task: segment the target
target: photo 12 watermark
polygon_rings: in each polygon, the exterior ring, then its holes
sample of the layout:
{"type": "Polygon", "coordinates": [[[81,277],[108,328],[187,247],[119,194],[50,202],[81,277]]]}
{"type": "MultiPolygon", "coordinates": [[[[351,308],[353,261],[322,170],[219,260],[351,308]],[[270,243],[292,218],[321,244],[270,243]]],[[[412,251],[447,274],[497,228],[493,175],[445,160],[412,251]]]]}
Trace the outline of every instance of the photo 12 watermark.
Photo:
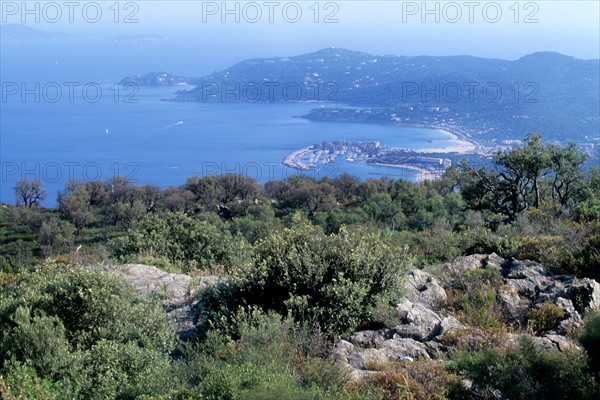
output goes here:
{"type": "Polygon", "coordinates": [[[532,24],[539,23],[539,17],[540,7],[538,2],[525,1],[488,1],[483,2],[479,1],[403,1],[401,5],[401,19],[402,23],[418,22],[423,23],[446,23],[450,24],[461,23],[486,23],[495,24],[504,21],[510,21],[516,24],[532,24]]]}
{"type": "Polygon", "coordinates": [[[127,83],[123,85],[116,83],[108,86],[99,84],[95,82],[79,82],[66,81],[62,82],[1,82],[0,97],[2,103],[14,102],[29,103],[56,103],[61,102],[74,103],[81,101],[88,103],[96,103],[104,99],[110,99],[115,103],[138,103],[139,99],[136,96],[139,91],[139,86],[135,83],[127,83]]]}
{"type": "Polygon", "coordinates": [[[54,162],[4,162],[0,163],[0,182],[3,184],[20,179],[37,180],[41,182],[54,184],[63,181],[89,181],[115,179],[119,177],[126,178],[128,182],[135,183],[139,172],[139,165],[134,162],[115,162],[104,164],[97,162],[91,162],[83,163],[76,161],[54,162]]]}
{"type": "Polygon", "coordinates": [[[96,24],[102,22],[111,22],[117,24],[134,24],[139,23],[140,2],[126,1],[82,1],[1,1],[0,6],[0,19],[2,23],[46,23],[50,24],[65,23],[81,23],[96,24]]]}
{"type": "Polygon", "coordinates": [[[209,103],[219,102],[224,103],[251,103],[266,102],[270,103],[281,102],[293,103],[300,102],[336,102],[340,88],[336,82],[330,82],[303,84],[296,82],[265,81],[261,82],[238,82],[224,81],[220,82],[210,81],[200,82],[194,90],[180,94],[180,98],[209,103]]]}
{"type": "Polygon", "coordinates": [[[510,84],[503,84],[496,82],[423,82],[411,81],[413,82],[402,82],[401,87],[401,97],[403,103],[417,102],[424,103],[456,103],[460,102],[477,103],[498,103],[502,102],[525,103],[538,103],[539,99],[535,96],[539,93],[539,85],[535,82],[514,82],[510,84]]]}
{"type": "Polygon", "coordinates": [[[293,24],[308,21],[313,23],[334,24],[340,23],[339,16],[340,6],[338,2],[326,1],[300,1],[296,2],[264,1],[260,2],[252,1],[219,1],[201,2],[202,23],[218,22],[223,23],[245,23],[249,24],[266,23],[288,23],[293,24]]]}
{"type": "Polygon", "coordinates": [[[204,177],[214,175],[239,175],[254,179],[258,182],[264,182],[285,179],[294,176],[302,176],[311,177],[316,180],[324,178],[334,178],[340,173],[340,166],[337,162],[332,162],[320,165],[316,168],[306,169],[299,169],[291,167],[280,162],[235,162],[206,161],[201,163],[197,171],[200,177],[204,177]]]}

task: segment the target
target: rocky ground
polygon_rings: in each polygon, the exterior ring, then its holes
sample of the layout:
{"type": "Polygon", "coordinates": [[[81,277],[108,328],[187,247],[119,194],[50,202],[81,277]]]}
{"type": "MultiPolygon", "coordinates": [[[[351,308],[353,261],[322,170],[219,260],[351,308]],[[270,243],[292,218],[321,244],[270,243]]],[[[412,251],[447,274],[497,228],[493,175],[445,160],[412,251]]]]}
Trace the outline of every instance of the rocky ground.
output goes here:
{"type": "Polygon", "coordinates": [[[493,254],[468,256],[431,268],[434,274],[421,270],[409,271],[405,283],[405,298],[396,308],[398,324],[389,328],[356,332],[337,343],[335,350],[336,357],[351,368],[355,377],[367,376],[378,363],[389,361],[412,361],[418,359],[438,359],[445,353],[456,348],[476,349],[502,342],[502,344],[517,343],[521,336],[528,336],[537,345],[551,351],[562,351],[578,345],[568,334],[582,325],[585,313],[600,306],[600,283],[590,279],[577,279],[572,276],[551,274],[543,265],[529,261],[507,260],[493,254]],[[506,320],[511,322],[512,329],[498,329],[493,334],[483,329],[460,322],[448,305],[449,292],[462,285],[460,281],[469,271],[484,270],[498,272],[501,279],[497,287],[497,297],[495,302],[506,320]],[[554,304],[563,311],[562,320],[550,329],[534,334],[528,326],[528,317],[532,311],[548,304],[554,304]]]}
{"type": "MultiPolygon", "coordinates": [[[[404,284],[404,299],[398,304],[392,320],[385,328],[356,332],[336,343],[334,357],[350,367],[355,378],[369,376],[381,362],[440,359],[446,352],[458,349],[479,349],[500,344],[515,343],[523,336],[527,336],[537,345],[551,351],[563,351],[578,345],[569,335],[583,324],[583,316],[590,310],[600,308],[600,283],[590,279],[580,279],[567,275],[555,275],[539,263],[507,259],[492,254],[468,256],[423,270],[408,271],[404,284]],[[496,276],[494,304],[504,320],[504,328],[491,330],[465,323],[463,316],[451,304],[457,290],[470,290],[469,285],[478,285],[477,281],[469,281],[464,277],[473,276],[496,276]],[[560,321],[539,333],[532,330],[529,321],[532,311],[549,305],[553,304],[561,310],[560,321]]],[[[182,274],[168,273],[151,266],[136,264],[103,267],[104,269],[121,276],[131,283],[139,295],[157,295],[172,321],[173,330],[184,339],[194,333],[193,309],[196,305],[195,296],[196,291],[219,280],[217,276],[192,277],[182,274]]]]}

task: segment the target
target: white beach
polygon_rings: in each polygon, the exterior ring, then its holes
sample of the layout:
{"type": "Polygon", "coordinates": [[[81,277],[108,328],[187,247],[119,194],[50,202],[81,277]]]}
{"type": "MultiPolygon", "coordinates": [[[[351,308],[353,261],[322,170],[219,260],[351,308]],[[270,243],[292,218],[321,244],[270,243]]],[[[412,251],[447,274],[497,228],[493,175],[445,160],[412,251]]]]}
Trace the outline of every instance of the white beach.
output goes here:
{"type": "Polygon", "coordinates": [[[470,141],[461,138],[457,135],[445,130],[441,129],[437,129],[435,130],[447,136],[451,139],[449,144],[442,147],[434,147],[423,149],[415,150],[421,153],[454,153],[465,154],[477,152],[478,146],[474,143],[470,141]]]}

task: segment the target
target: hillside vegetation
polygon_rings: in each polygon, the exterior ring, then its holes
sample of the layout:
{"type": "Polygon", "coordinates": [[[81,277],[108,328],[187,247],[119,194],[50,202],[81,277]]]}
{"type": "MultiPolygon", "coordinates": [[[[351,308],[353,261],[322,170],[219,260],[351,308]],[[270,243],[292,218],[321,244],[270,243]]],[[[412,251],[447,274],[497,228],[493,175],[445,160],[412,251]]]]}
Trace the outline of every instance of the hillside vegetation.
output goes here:
{"type": "Polygon", "coordinates": [[[118,176],[109,181],[70,182],[62,191],[55,209],[39,207],[45,195],[42,182],[23,179],[15,187],[17,204],[0,206],[0,397],[10,399],[226,399],[583,398],[598,398],[600,317],[594,312],[600,297],[600,237],[600,168],[583,169],[587,156],[574,145],[545,144],[539,135],[527,135],[523,147],[495,154],[491,167],[481,169],[466,162],[450,167],[440,180],[417,183],[383,178],[362,181],[350,175],[318,180],[298,175],[260,185],[249,177],[234,175],[190,177],[183,186],[164,189],[151,185],[135,185],[118,176]],[[116,272],[119,264],[147,264],[161,268],[152,274],[170,283],[182,277],[189,292],[167,285],[140,293],[141,283],[116,272]],[[173,327],[173,309],[184,292],[193,330],[178,338],[173,327]],[[379,361],[367,358],[368,354],[381,355],[379,361]],[[411,349],[396,347],[411,342],[411,349]]]}

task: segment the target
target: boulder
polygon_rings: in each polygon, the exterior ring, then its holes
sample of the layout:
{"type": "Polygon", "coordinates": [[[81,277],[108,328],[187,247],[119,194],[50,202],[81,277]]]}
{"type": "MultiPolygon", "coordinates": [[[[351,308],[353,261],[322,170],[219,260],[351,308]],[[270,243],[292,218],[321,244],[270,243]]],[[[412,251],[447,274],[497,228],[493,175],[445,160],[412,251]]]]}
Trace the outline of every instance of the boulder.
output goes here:
{"type": "Polygon", "coordinates": [[[397,315],[402,321],[402,325],[398,325],[392,328],[397,337],[408,338],[420,341],[427,341],[438,335],[441,329],[441,318],[433,311],[422,304],[418,303],[413,303],[407,299],[405,299],[397,305],[396,311],[397,315]]]}
{"type": "Polygon", "coordinates": [[[439,282],[439,280],[427,272],[420,270],[411,270],[406,275],[406,280],[403,288],[403,292],[407,299],[413,302],[423,304],[431,308],[437,308],[445,303],[447,299],[446,292],[439,282]]]}
{"type": "Polygon", "coordinates": [[[451,262],[444,263],[439,266],[440,271],[447,277],[449,282],[445,282],[451,284],[457,279],[460,279],[465,273],[485,266],[488,255],[478,255],[473,255],[461,257],[451,262]]]}
{"type": "Polygon", "coordinates": [[[443,319],[440,324],[440,329],[439,336],[442,336],[446,334],[451,334],[456,332],[462,329],[464,329],[464,325],[453,316],[448,316],[443,319]]]}
{"type": "Polygon", "coordinates": [[[172,322],[171,329],[183,339],[190,337],[195,333],[194,310],[197,305],[195,294],[197,290],[217,283],[220,277],[215,276],[203,276],[193,281],[191,276],[184,274],[169,273],[152,266],[140,264],[127,264],[123,265],[98,266],[113,274],[120,276],[131,284],[140,296],[146,296],[153,295],[158,297],[169,318],[172,322]]]}
{"type": "Polygon", "coordinates": [[[537,262],[503,259],[495,254],[461,257],[451,262],[442,264],[431,269],[440,273],[435,276],[421,269],[407,272],[404,288],[405,298],[396,306],[395,317],[400,323],[394,327],[373,331],[363,331],[352,334],[347,341],[341,340],[336,347],[335,354],[353,370],[353,376],[367,376],[377,363],[392,361],[409,361],[417,359],[436,359],[452,348],[478,350],[494,347],[515,346],[526,336],[537,346],[548,351],[562,351],[579,346],[565,334],[583,325],[583,315],[591,310],[600,308],[600,283],[590,279],[576,279],[572,276],[554,274],[537,262]],[[451,310],[442,310],[447,300],[446,288],[462,283],[462,275],[479,268],[496,269],[504,282],[494,282],[498,301],[506,317],[515,325],[526,326],[531,309],[550,302],[565,310],[565,318],[554,328],[539,336],[515,333],[491,332],[462,324],[454,315],[440,314],[451,310]]]}
{"type": "Polygon", "coordinates": [[[390,339],[394,334],[389,330],[382,330],[376,331],[369,330],[365,331],[361,331],[353,333],[347,341],[354,345],[361,348],[376,348],[381,347],[384,341],[390,339]]]}
{"type": "Polygon", "coordinates": [[[571,299],[573,300],[575,308],[581,313],[584,312],[588,312],[594,310],[600,310],[600,283],[592,279],[584,278],[579,280],[575,280],[572,285],[571,292],[571,299]]]}
{"type": "Polygon", "coordinates": [[[392,338],[383,342],[379,348],[362,348],[344,340],[339,341],[336,345],[333,352],[335,359],[350,366],[351,368],[359,370],[372,370],[383,363],[389,362],[408,361],[412,361],[416,359],[430,359],[427,346],[424,344],[414,340],[406,338],[392,338]]]}
{"type": "Polygon", "coordinates": [[[511,320],[514,320],[519,326],[524,326],[528,317],[532,302],[527,296],[520,296],[520,292],[511,285],[506,285],[499,288],[497,292],[497,298],[501,306],[503,314],[511,320]]]}

